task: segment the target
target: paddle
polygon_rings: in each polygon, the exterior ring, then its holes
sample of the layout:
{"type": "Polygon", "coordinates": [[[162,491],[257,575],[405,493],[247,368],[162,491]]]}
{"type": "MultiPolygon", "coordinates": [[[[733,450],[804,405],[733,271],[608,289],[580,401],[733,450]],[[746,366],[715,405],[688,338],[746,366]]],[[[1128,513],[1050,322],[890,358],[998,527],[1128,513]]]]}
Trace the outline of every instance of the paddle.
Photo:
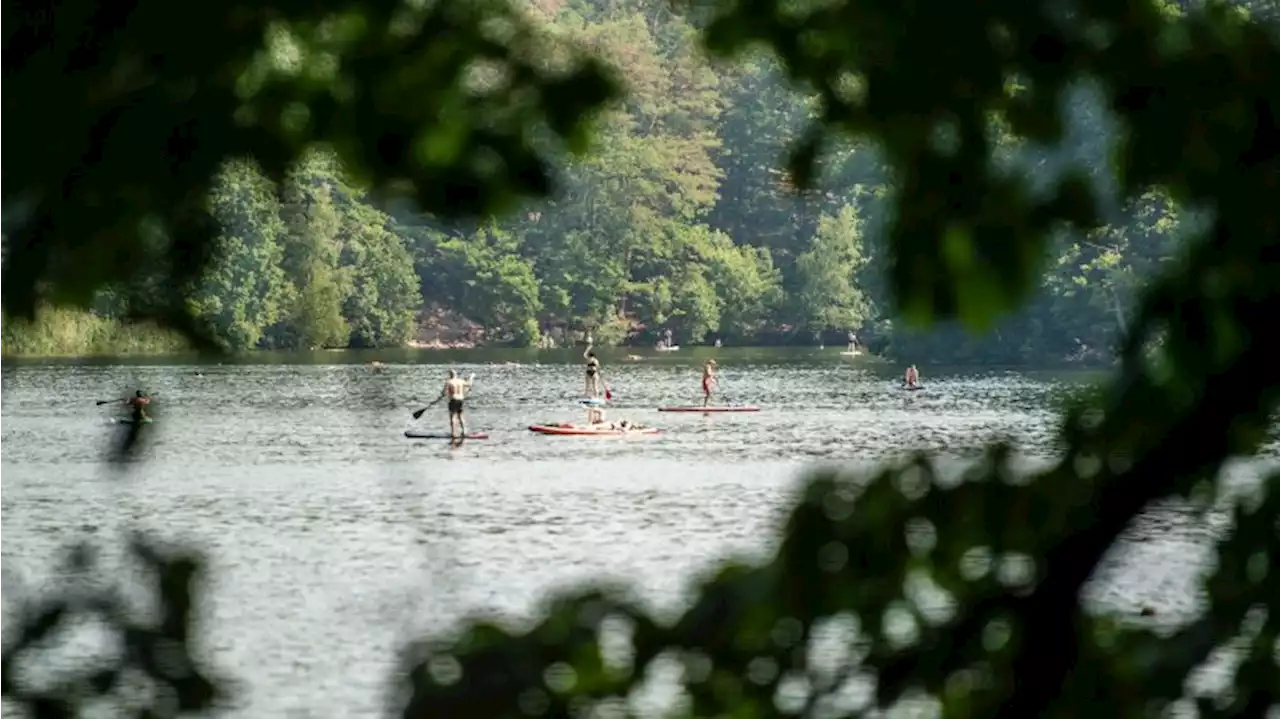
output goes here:
{"type": "MultiPolygon", "coordinates": [[[[119,403],[123,403],[128,401],[134,397],[128,397],[126,398],[107,400],[98,400],[95,402],[96,406],[101,406],[107,404],[119,403]]],[[[146,398],[149,399],[155,395],[147,395],[146,398]]]]}
{"type": "Polygon", "coordinates": [[[444,395],[442,395],[424,407],[412,413],[412,418],[415,420],[419,419],[427,410],[431,408],[444,398],[444,395]]]}
{"type": "MultiPolygon", "coordinates": [[[[425,412],[443,399],[446,395],[442,394],[426,406],[412,413],[412,416],[414,420],[420,419],[425,412]]],[[[469,387],[474,377],[474,373],[471,373],[468,378],[467,383],[469,387]]]]}

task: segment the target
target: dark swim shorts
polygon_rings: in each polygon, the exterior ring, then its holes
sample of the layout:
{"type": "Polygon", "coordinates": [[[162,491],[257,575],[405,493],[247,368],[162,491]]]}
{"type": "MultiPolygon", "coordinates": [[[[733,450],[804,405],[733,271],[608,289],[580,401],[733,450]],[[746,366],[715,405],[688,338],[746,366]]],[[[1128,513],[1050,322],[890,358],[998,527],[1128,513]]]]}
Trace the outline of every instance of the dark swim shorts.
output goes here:
{"type": "Polygon", "coordinates": [[[459,399],[450,399],[448,402],[448,410],[449,414],[457,414],[459,415],[463,413],[463,401],[459,399]]]}

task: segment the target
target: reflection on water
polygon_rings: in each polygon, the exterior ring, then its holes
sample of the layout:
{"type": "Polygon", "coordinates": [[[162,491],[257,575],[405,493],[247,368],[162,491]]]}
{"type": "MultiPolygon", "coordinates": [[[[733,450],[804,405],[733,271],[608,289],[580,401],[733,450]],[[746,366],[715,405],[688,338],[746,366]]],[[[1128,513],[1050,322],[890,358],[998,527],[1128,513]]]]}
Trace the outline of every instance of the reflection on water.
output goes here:
{"type": "MultiPolygon", "coordinates": [[[[408,415],[438,394],[444,368],[438,365],[307,365],[135,366],[5,365],[2,381],[4,568],[32,583],[60,545],[88,533],[111,537],[134,525],[206,548],[215,569],[208,598],[208,650],[216,663],[245,681],[239,716],[355,716],[379,713],[394,647],[412,634],[446,627],[462,614],[484,610],[527,616],[547,589],[592,576],[626,577],[655,606],[677,608],[690,575],[727,553],[765,553],[799,471],[816,461],[859,467],[921,446],[959,455],[993,437],[1011,437],[1032,460],[1052,454],[1054,410],[1080,383],[1074,378],[926,373],[927,392],[897,392],[895,372],[841,359],[721,352],[724,401],[762,405],[761,413],[714,416],[657,414],[656,406],[697,401],[699,375],[694,359],[605,363],[617,402],[609,417],[635,419],[667,430],[659,437],[610,440],[545,437],[524,430],[532,422],[578,420],[581,375],[573,365],[459,363],[457,368],[477,375],[468,424],[493,436],[452,450],[443,442],[405,440],[406,426],[445,427],[442,407],[413,424],[408,415]],[[145,458],[121,479],[103,470],[103,446],[119,428],[105,424],[111,410],[93,405],[139,386],[155,393],[157,406],[145,458]]],[[[1172,510],[1145,518],[1136,541],[1120,552],[1090,596],[1103,609],[1155,602],[1174,618],[1196,610],[1189,584],[1210,528],[1172,510]]]]}

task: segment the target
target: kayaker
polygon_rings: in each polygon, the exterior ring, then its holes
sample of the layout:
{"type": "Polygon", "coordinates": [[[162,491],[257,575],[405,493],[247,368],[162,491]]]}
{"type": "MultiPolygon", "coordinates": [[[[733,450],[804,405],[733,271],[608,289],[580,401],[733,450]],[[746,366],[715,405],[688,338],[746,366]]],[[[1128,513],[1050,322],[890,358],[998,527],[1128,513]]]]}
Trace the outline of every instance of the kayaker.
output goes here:
{"type": "Polygon", "coordinates": [[[447,404],[451,439],[460,440],[466,436],[466,428],[463,413],[463,407],[467,392],[471,387],[471,379],[464,380],[458,377],[456,370],[448,370],[448,376],[441,393],[440,398],[448,398],[447,404]],[[455,427],[460,428],[460,433],[455,431],[455,427]]]}
{"type": "Polygon", "coordinates": [[[593,398],[600,396],[600,362],[594,352],[591,345],[589,344],[583,356],[586,361],[586,373],[585,377],[586,397],[593,398]]]}
{"type": "Polygon", "coordinates": [[[911,388],[917,387],[919,383],[919,376],[916,366],[913,364],[907,368],[904,379],[904,387],[911,388]]]}
{"type": "Polygon", "coordinates": [[[716,363],[714,359],[709,359],[704,363],[701,384],[704,395],[703,407],[708,406],[711,398],[713,384],[718,384],[715,373],[716,367],[716,363]]]}
{"type": "Polygon", "coordinates": [[[124,404],[132,409],[132,422],[138,423],[150,420],[146,413],[146,408],[150,402],[150,398],[139,388],[134,396],[124,400],[124,404]]]}
{"type": "Polygon", "coordinates": [[[587,421],[588,425],[595,425],[605,423],[605,412],[602,407],[592,406],[587,406],[587,421]]]}

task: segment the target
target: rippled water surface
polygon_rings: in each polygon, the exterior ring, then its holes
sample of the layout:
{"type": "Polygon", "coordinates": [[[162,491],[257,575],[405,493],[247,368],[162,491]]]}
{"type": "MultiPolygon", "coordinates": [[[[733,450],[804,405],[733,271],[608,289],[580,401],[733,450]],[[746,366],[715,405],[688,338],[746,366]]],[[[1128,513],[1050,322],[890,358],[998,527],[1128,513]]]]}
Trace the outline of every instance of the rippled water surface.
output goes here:
{"type": "MultiPolygon", "coordinates": [[[[592,575],[626,578],[657,606],[677,607],[690,576],[727,553],[765,553],[801,468],[819,461],[863,466],[920,447],[961,455],[992,438],[1010,438],[1031,458],[1051,456],[1056,409],[1088,376],[925,372],[925,392],[897,391],[895,371],[835,353],[719,353],[725,401],[761,405],[761,413],[717,416],[658,414],[654,407],[697,402],[699,374],[693,357],[606,358],[606,376],[616,395],[610,418],[636,420],[664,429],[661,436],[612,439],[544,437],[525,430],[531,422],[580,420],[581,371],[557,361],[513,363],[483,355],[421,355],[377,368],[363,364],[115,365],[5,364],[3,375],[3,501],[5,592],[43,577],[58,547],[91,533],[109,539],[134,526],[207,549],[214,567],[205,628],[210,659],[242,680],[237,716],[362,716],[381,712],[394,648],[413,634],[443,628],[464,613],[486,610],[527,617],[547,590],[592,575]],[[405,440],[403,429],[447,426],[441,407],[414,423],[408,415],[440,392],[444,356],[477,380],[467,411],[470,426],[493,436],[452,450],[444,441],[405,440]],[[124,476],[113,475],[102,459],[118,428],[108,423],[112,410],[94,404],[138,387],[155,393],[156,414],[142,458],[124,476]]],[[[1208,531],[1173,516],[1151,520],[1160,541],[1135,543],[1093,594],[1105,605],[1157,601],[1174,612],[1194,609],[1188,584],[1208,531]]]]}

